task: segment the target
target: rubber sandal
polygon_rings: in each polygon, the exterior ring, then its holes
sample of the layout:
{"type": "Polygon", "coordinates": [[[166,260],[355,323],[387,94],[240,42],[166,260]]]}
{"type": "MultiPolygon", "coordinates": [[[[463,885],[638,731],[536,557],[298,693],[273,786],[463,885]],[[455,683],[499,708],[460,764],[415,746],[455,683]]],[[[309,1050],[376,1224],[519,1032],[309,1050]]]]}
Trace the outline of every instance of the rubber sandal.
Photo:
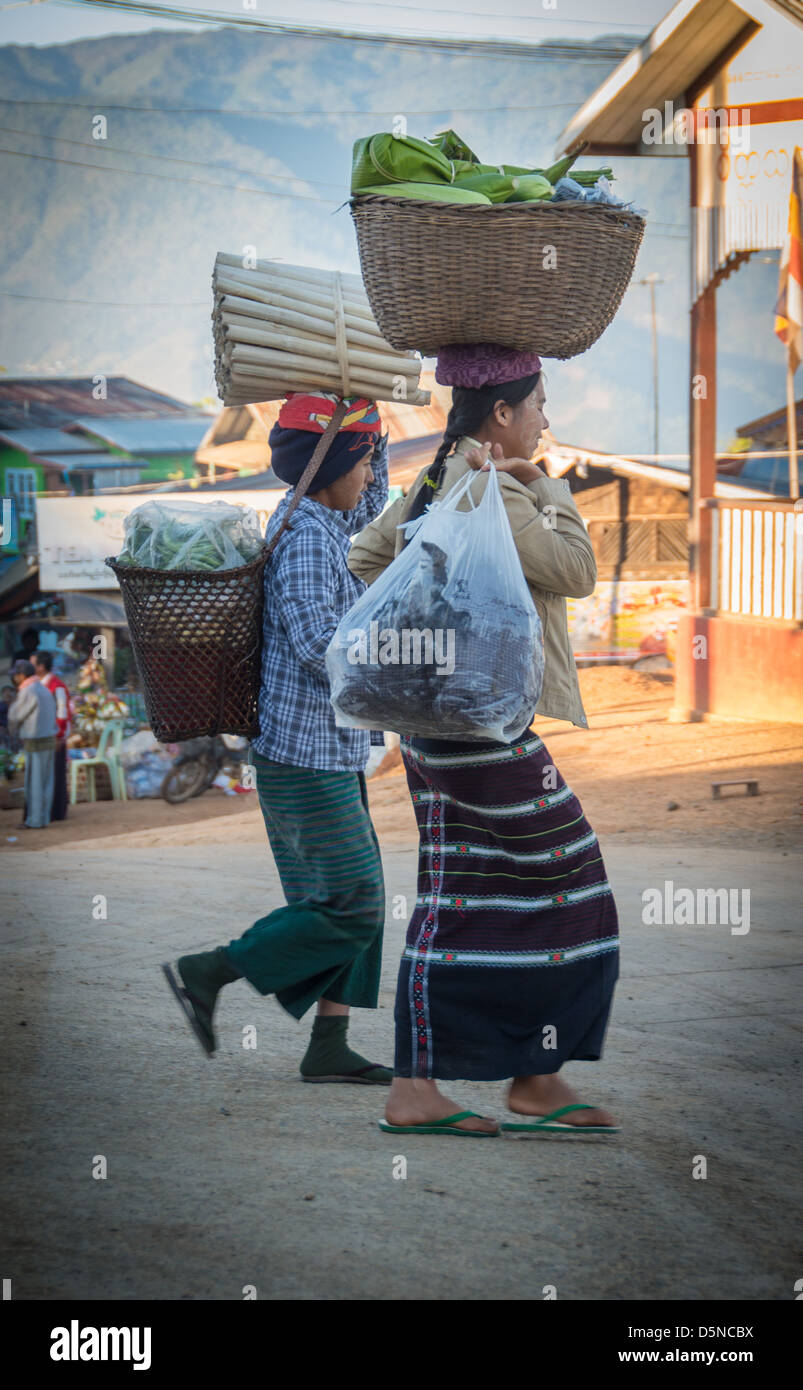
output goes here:
{"type": "Polygon", "coordinates": [[[174,974],[170,964],[164,962],[162,969],[170,987],[205,1054],[209,1057],[213,1055],[216,1046],[214,1034],[211,1027],[205,1026],[200,1010],[204,1007],[195,999],[174,974]]]}
{"type": "Polygon", "coordinates": [[[621,1132],[620,1127],[595,1125],[580,1126],[557,1122],[560,1116],[572,1111],[597,1108],[588,1104],[577,1103],[560,1107],[531,1123],[503,1123],[501,1129],[505,1132],[528,1133],[555,1133],[579,1135],[586,1134],[617,1134],[621,1132]]]}
{"type": "Polygon", "coordinates": [[[463,1137],[475,1137],[479,1138],[496,1137],[500,1131],[485,1131],[473,1129],[463,1129],[456,1126],[458,1121],[469,1118],[485,1118],[476,1112],[465,1111],[458,1112],[439,1121],[407,1126],[394,1126],[384,1122],[379,1122],[379,1127],[382,1131],[394,1134],[419,1134],[452,1135],[463,1137]]]}
{"type": "Polygon", "coordinates": [[[368,1073],[378,1070],[387,1071],[381,1064],[370,1064],[358,1069],[353,1072],[315,1076],[302,1075],[302,1081],[314,1084],[331,1083],[349,1083],[354,1084],[390,1086],[392,1079],[392,1073],[389,1073],[387,1079],[371,1077],[368,1073]]]}

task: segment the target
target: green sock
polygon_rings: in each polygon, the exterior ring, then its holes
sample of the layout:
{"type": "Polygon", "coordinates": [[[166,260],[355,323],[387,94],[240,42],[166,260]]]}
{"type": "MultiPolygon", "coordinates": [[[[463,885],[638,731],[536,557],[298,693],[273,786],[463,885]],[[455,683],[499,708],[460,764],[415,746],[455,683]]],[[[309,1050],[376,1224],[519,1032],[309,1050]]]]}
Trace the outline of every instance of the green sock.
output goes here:
{"type": "Polygon", "coordinates": [[[361,1072],[365,1074],[360,1079],[377,1084],[390,1084],[392,1073],[388,1068],[375,1065],[349,1047],[347,1043],[348,1015],[334,1016],[316,1016],[307,1051],[300,1065],[301,1074],[306,1077],[345,1076],[361,1072]]]}
{"type": "Polygon", "coordinates": [[[224,948],[220,947],[213,951],[184,956],[178,960],[177,966],[185,987],[207,1010],[211,1019],[218,993],[223,985],[241,977],[229,959],[224,948]]]}

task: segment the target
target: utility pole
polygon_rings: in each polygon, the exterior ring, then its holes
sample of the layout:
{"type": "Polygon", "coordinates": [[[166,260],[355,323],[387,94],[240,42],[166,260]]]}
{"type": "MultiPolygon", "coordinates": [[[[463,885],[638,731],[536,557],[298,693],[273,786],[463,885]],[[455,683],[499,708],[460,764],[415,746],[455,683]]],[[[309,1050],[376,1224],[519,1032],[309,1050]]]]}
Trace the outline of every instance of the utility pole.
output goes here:
{"type": "Polygon", "coordinates": [[[652,360],[653,364],[654,441],[653,452],[657,459],[659,453],[659,390],[657,328],[655,290],[657,284],[665,283],[654,271],[636,283],[649,287],[651,299],[652,360]]]}

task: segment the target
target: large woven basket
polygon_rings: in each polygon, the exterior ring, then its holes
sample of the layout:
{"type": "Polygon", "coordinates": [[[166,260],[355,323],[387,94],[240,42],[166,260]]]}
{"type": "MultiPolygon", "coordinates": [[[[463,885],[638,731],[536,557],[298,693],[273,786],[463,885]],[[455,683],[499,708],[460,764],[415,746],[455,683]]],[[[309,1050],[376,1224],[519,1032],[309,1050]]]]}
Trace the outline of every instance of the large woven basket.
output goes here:
{"type": "Polygon", "coordinates": [[[258,731],[258,707],[263,599],[263,573],[268,553],[267,546],[256,559],[240,567],[215,571],[168,571],[125,565],[106,559],[120,585],[134,653],[142,681],[147,715],[156,738],[165,743],[224,733],[253,737],[258,731]]]}
{"type": "Polygon", "coordinates": [[[491,342],[560,359],[572,358],[592,345],[613,319],[631,278],[646,222],[639,215],[609,206],[579,202],[464,205],[370,196],[352,198],[351,209],[356,229],[363,278],[373,314],[384,336],[396,350],[416,349],[427,356],[448,344],[491,342]]]}

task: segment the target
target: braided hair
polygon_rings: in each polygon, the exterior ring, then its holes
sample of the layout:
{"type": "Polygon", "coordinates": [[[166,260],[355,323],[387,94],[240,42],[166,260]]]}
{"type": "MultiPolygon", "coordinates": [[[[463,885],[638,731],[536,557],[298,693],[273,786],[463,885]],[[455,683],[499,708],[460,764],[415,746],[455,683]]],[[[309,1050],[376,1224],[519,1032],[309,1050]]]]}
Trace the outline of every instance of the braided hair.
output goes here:
{"type": "Polygon", "coordinates": [[[432,500],[441,482],[447,458],[456,442],[465,435],[473,435],[492,412],[495,404],[500,400],[511,406],[517,405],[527,398],[536,387],[541,372],[539,372],[516,380],[478,388],[454,387],[451,406],[442,442],[413,501],[407,520],[411,521],[420,516],[432,500]]]}

